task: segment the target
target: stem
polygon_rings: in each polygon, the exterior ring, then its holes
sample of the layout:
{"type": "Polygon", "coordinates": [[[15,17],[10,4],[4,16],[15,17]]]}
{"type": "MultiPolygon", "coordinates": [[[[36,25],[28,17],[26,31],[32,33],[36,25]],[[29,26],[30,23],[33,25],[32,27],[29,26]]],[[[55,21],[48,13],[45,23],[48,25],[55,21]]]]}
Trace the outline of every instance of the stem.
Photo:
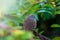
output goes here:
{"type": "Polygon", "coordinates": [[[36,36],[37,36],[42,40],[52,40],[48,38],[34,31],[33,30],[33,34],[36,36]]]}

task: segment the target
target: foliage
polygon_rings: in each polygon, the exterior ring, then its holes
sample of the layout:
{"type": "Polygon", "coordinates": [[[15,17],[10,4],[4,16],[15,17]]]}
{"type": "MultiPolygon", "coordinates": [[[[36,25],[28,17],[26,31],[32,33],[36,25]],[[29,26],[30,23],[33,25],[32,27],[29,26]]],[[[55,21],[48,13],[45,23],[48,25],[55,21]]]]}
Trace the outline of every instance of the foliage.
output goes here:
{"type": "Polygon", "coordinates": [[[5,40],[30,40],[34,35],[30,32],[26,32],[23,30],[19,30],[15,29],[10,32],[10,30],[0,30],[0,39],[5,40]],[[12,33],[12,31],[13,31],[13,32],[12,33]]]}
{"type": "MultiPolygon", "coordinates": [[[[0,18],[0,21],[3,21],[3,23],[5,23],[10,26],[9,27],[12,27],[9,30],[7,29],[8,30],[0,29],[0,38],[1,40],[32,40],[32,39],[35,39],[35,38],[32,37],[36,37],[33,35],[33,33],[30,32],[26,32],[27,31],[21,30],[22,29],[22,26],[19,25],[19,23],[22,23],[23,24],[26,18],[31,14],[34,14],[37,20],[39,20],[37,16],[38,14],[41,15],[41,16],[43,20],[47,20],[47,19],[54,18],[56,14],[60,14],[60,0],[19,0],[17,1],[17,5],[16,5],[18,9],[17,9],[16,10],[14,9],[14,11],[11,10],[10,12],[11,14],[4,14],[4,16],[2,17],[2,19],[0,18]],[[20,2],[22,2],[21,4],[20,2]],[[11,12],[11,11],[13,11],[11,12]],[[20,29],[18,30],[18,29],[20,29]],[[20,3],[20,4],[19,3],[20,3]],[[12,30],[13,29],[13,30],[12,30]],[[12,30],[12,31],[11,30],[12,30]]],[[[51,25],[52,28],[60,28],[60,25],[59,24],[53,24],[53,25],[51,25]]],[[[57,38],[58,37],[54,38],[55,36],[52,39],[54,40],[60,40],[60,37],[57,38]]],[[[54,32],[59,31],[59,29],[57,30],[57,29],[54,29],[54,32]]],[[[60,21],[58,18],[57,22],[60,23],[59,21],[60,21]]],[[[44,33],[44,30],[43,30],[43,33],[44,33]]],[[[42,31],[40,33],[42,34],[42,31]]],[[[50,35],[53,36],[53,35],[50,35]]],[[[38,29],[37,29],[38,30],[38,29]]],[[[37,39],[37,38],[36,39],[37,39]]],[[[39,39],[39,38],[38,38],[39,39]]]]}

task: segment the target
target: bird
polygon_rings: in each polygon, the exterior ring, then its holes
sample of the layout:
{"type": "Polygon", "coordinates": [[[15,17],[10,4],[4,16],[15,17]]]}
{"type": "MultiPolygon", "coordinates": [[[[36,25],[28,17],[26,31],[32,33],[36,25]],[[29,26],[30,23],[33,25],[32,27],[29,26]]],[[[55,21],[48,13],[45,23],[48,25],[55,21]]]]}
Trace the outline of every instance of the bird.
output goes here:
{"type": "Polygon", "coordinates": [[[23,29],[27,31],[34,31],[37,25],[36,26],[37,23],[34,15],[32,14],[28,16],[25,20],[23,25],[23,29]]]}

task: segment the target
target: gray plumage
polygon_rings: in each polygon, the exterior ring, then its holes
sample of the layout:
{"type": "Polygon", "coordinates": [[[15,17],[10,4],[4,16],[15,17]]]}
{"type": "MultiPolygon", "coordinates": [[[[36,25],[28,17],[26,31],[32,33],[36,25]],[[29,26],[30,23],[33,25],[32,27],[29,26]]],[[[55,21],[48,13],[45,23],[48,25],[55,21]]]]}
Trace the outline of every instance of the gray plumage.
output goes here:
{"type": "Polygon", "coordinates": [[[24,22],[24,24],[23,29],[27,31],[34,31],[36,27],[36,20],[34,15],[29,15],[31,16],[28,16],[24,22]]]}

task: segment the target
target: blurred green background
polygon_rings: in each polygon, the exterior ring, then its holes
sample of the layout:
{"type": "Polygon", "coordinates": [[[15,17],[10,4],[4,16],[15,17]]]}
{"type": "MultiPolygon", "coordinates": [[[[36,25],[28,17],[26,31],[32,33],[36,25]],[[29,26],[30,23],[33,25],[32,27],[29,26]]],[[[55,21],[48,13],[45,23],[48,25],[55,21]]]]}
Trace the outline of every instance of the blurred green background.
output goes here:
{"type": "MultiPolygon", "coordinates": [[[[0,0],[0,26],[3,28],[0,28],[0,40],[40,40],[40,39],[34,36],[33,33],[29,32],[24,32],[26,31],[22,30],[22,26],[19,25],[19,23],[22,23],[23,24],[26,17],[27,17],[31,14],[37,15],[38,14],[43,14],[41,15],[44,21],[45,20],[50,18],[57,14],[60,14],[60,0],[0,0]],[[9,27],[13,27],[10,29],[6,28],[8,29],[2,29],[7,26],[9,27]],[[13,29],[15,30],[12,30],[13,29]],[[18,31],[18,29],[19,29],[19,30],[18,31]]],[[[54,24],[50,27],[54,27],[55,28],[55,27],[59,28],[59,29],[54,29],[55,33],[57,30],[59,32],[60,26],[59,24],[54,24]]],[[[55,36],[51,39],[54,40],[60,40],[60,37],[55,36]]],[[[57,21],[60,23],[59,20],[60,22],[59,18],[57,21]]],[[[44,30],[43,29],[43,31],[44,31],[44,30]]],[[[41,33],[42,33],[42,32],[41,31],[41,33]]],[[[52,36],[52,35],[51,34],[51,36],[52,36]]]]}

